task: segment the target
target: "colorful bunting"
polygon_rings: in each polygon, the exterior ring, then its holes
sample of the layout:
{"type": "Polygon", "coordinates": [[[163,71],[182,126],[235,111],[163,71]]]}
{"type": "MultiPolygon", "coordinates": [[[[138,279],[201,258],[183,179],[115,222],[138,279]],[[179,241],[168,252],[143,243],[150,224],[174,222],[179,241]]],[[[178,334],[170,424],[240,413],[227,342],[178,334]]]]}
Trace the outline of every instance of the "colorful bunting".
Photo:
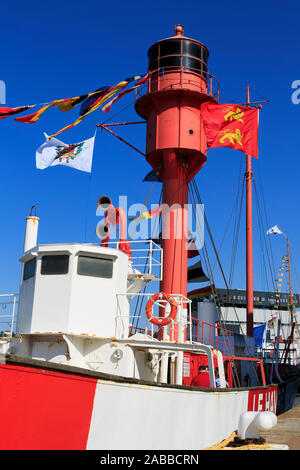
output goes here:
{"type": "MultiPolygon", "coordinates": [[[[118,95],[102,107],[102,111],[106,113],[106,112],[110,111],[112,105],[118,100],[128,93],[134,90],[139,86],[145,83],[149,80],[149,74],[147,74],[147,75],[140,80],[141,81],[136,82],[135,86],[130,88],[127,90],[125,90],[118,95]]],[[[133,77],[136,78],[141,78],[139,77],[133,77]]]]}
{"type": "Polygon", "coordinates": [[[277,318],[273,317],[268,321],[267,325],[269,328],[272,327],[276,326],[276,319],[277,318]]]}
{"type": "Polygon", "coordinates": [[[23,112],[31,108],[35,107],[35,105],[30,105],[26,106],[18,107],[14,108],[4,107],[0,107],[0,119],[3,119],[7,117],[12,116],[19,113],[23,112]]]}
{"type": "Polygon", "coordinates": [[[67,112],[73,109],[74,108],[83,101],[90,95],[88,94],[84,94],[86,95],[77,96],[79,97],[68,98],[64,100],[59,104],[57,106],[58,109],[63,112],[67,112]]]}
{"type": "Polygon", "coordinates": [[[134,218],[129,218],[130,221],[138,221],[148,219],[161,215],[162,211],[161,205],[159,205],[159,206],[148,211],[141,213],[136,217],[134,218]]]}
{"type": "Polygon", "coordinates": [[[14,120],[18,122],[27,123],[33,123],[38,121],[41,116],[45,111],[51,107],[61,103],[65,100],[63,99],[59,100],[55,100],[50,103],[47,104],[42,107],[36,112],[32,114],[21,117],[15,118],[14,120]]]}
{"type": "Polygon", "coordinates": [[[98,89],[93,93],[92,93],[86,96],[89,97],[82,103],[79,114],[82,116],[95,104],[98,99],[104,96],[109,88],[108,86],[105,86],[98,89]]]}
{"type": "MultiPolygon", "coordinates": [[[[115,98],[109,102],[105,112],[107,112],[115,101],[119,99],[125,94],[135,89],[147,81],[149,74],[143,77],[139,75],[127,78],[116,85],[111,87],[104,86],[93,92],[75,97],[56,100],[43,104],[39,110],[34,113],[24,116],[15,118],[14,120],[21,123],[34,123],[38,121],[43,113],[51,107],[56,106],[61,112],[67,112],[71,110],[81,103],[82,103],[79,114],[81,115],[74,123],[65,127],[56,133],[49,137],[49,139],[59,134],[65,130],[70,129],[80,123],[87,115],[96,110],[116,94],[119,93],[115,98]],[[118,93],[130,83],[130,82],[140,79],[134,86],[125,92],[118,93]]],[[[15,108],[0,107],[0,119],[2,119],[23,112],[37,105],[29,105],[15,108]]]]}
{"type": "Polygon", "coordinates": [[[122,81],[113,87],[108,89],[106,93],[102,96],[100,96],[84,115],[80,116],[74,123],[67,126],[62,129],[49,137],[50,138],[51,138],[61,133],[66,130],[70,129],[74,127],[78,124],[89,114],[97,109],[106,101],[123,88],[127,86],[128,81],[122,81]]]}

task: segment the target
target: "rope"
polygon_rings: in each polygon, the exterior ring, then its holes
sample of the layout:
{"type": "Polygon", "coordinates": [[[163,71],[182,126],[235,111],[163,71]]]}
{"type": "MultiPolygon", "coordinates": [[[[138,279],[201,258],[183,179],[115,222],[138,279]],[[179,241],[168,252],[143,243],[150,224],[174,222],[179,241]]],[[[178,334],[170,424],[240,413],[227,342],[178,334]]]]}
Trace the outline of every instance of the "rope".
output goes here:
{"type": "MultiPolygon", "coordinates": [[[[245,187],[244,181],[243,179],[242,187],[242,191],[240,191],[240,203],[238,207],[238,200],[237,202],[234,227],[233,233],[232,248],[231,262],[229,278],[229,289],[232,289],[233,280],[234,276],[234,271],[237,252],[239,235],[240,231],[241,218],[241,214],[245,187]]],[[[225,312],[226,312],[225,319],[226,321],[227,319],[227,315],[229,311],[229,307],[226,307],[225,312]]]]}
{"type": "Polygon", "coordinates": [[[217,444],[213,446],[203,449],[204,450],[220,450],[225,447],[234,439],[237,434],[237,433],[235,430],[229,437],[217,444]]]}
{"type": "Polygon", "coordinates": [[[208,448],[202,449],[205,450],[224,450],[225,446],[227,450],[255,450],[253,449],[261,450],[265,450],[271,447],[268,443],[257,444],[253,444],[255,443],[240,446],[230,447],[230,444],[238,434],[235,430],[229,437],[217,444],[208,448]]]}
{"type": "Polygon", "coordinates": [[[246,450],[266,450],[270,448],[270,445],[266,443],[262,444],[251,444],[243,446],[235,447],[231,447],[227,449],[230,450],[238,450],[236,451],[243,450],[241,451],[246,450]]]}
{"type": "MultiPolygon", "coordinates": [[[[256,200],[256,201],[258,220],[259,227],[261,228],[261,238],[263,239],[265,246],[268,261],[270,272],[271,278],[271,282],[272,280],[274,290],[275,290],[274,277],[274,273],[272,273],[271,259],[270,258],[269,252],[267,246],[266,237],[265,233],[266,231],[263,226],[262,213],[259,202],[258,194],[254,178],[253,177],[253,182],[254,192],[256,200]]],[[[261,241],[262,245],[262,250],[263,248],[263,244],[261,241]]],[[[267,273],[266,275],[266,281],[267,279],[267,273]]]]}
{"type": "MultiPolygon", "coordinates": [[[[143,205],[143,208],[141,212],[142,213],[146,207],[147,202],[149,198],[155,182],[154,180],[151,186],[147,196],[143,205]]],[[[130,236],[129,235],[129,240],[132,240],[132,238],[135,232],[138,225],[141,221],[141,219],[138,219],[135,224],[134,228],[130,236]]]]}
{"type": "MultiPolygon", "coordinates": [[[[262,195],[263,209],[264,214],[267,227],[268,229],[270,226],[267,213],[266,204],[264,194],[264,186],[263,184],[261,170],[260,166],[260,162],[258,159],[257,163],[258,167],[258,174],[260,182],[261,189],[260,190],[260,194],[262,195]]],[[[272,259],[273,274],[272,278],[276,275],[276,271],[273,254],[272,250],[271,237],[268,238],[270,251],[271,261],[272,259]]]]}
{"type": "MultiPolygon", "coordinates": [[[[210,264],[209,259],[208,253],[204,239],[203,230],[201,230],[202,234],[204,260],[206,268],[210,281],[211,285],[215,286],[215,283],[213,275],[213,271],[210,264]]],[[[224,322],[222,315],[220,302],[215,287],[213,289],[213,300],[215,304],[218,317],[221,326],[225,329],[224,322]]],[[[229,361],[229,366],[230,366],[235,386],[240,386],[239,379],[236,371],[232,366],[231,361],[229,361]]],[[[195,186],[194,180],[192,180],[189,191],[193,200],[194,205],[192,204],[193,211],[195,216],[195,211],[194,204],[196,207],[195,195],[193,189],[193,185],[195,186]]],[[[205,223],[208,229],[208,222],[206,217],[203,213],[204,217],[205,223]]],[[[197,232],[199,227],[201,228],[201,224],[196,222],[197,232]]],[[[231,352],[230,350],[226,352],[228,356],[231,356],[231,352]]],[[[224,341],[225,349],[229,347],[224,341]]],[[[199,194],[200,203],[202,204],[201,198],[199,194]]]]}
{"type": "MultiPolygon", "coordinates": [[[[233,300],[231,294],[222,265],[214,242],[210,228],[208,223],[206,214],[204,212],[204,219],[209,235],[212,246],[216,256],[221,273],[227,289],[228,294],[231,298],[234,311],[235,314],[238,322],[240,325],[240,320],[239,320],[233,300]]],[[[242,330],[242,335],[249,357],[251,356],[249,346],[248,346],[245,334],[244,334],[242,330]]],[[[253,370],[253,372],[257,379],[259,381],[257,372],[255,366],[251,363],[253,370]]],[[[202,202],[197,186],[195,186],[197,194],[198,201],[202,204],[202,202]]],[[[195,181],[193,179],[192,182],[196,185],[195,181]]]]}
{"type": "MultiPolygon", "coordinates": [[[[234,227],[236,227],[236,223],[238,202],[241,190],[241,185],[243,188],[243,179],[241,179],[242,162],[242,158],[241,157],[240,163],[240,167],[238,181],[238,186],[236,198],[232,208],[231,213],[228,220],[222,239],[218,252],[219,253],[221,252],[225,237],[229,227],[233,214],[235,211],[235,216],[234,227]]],[[[216,260],[212,268],[214,269],[216,264],[216,260]]],[[[243,155],[242,153],[241,151],[241,155],[243,155]]]]}
{"type": "MultiPolygon", "coordinates": [[[[240,325],[240,320],[239,320],[233,300],[231,294],[222,265],[216,249],[215,245],[209,225],[207,219],[206,214],[204,214],[205,223],[207,228],[212,245],[218,262],[221,273],[227,289],[228,294],[231,298],[234,311],[235,314],[238,322],[240,325]]],[[[245,334],[244,334],[242,330],[242,336],[247,350],[248,352],[250,358],[251,356],[250,351],[247,342],[245,334]]],[[[251,363],[252,365],[254,374],[258,381],[258,377],[257,372],[255,366],[251,363]]],[[[196,186],[198,199],[201,204],[202,204],[201,198],[198,190],[196,186]]]]}

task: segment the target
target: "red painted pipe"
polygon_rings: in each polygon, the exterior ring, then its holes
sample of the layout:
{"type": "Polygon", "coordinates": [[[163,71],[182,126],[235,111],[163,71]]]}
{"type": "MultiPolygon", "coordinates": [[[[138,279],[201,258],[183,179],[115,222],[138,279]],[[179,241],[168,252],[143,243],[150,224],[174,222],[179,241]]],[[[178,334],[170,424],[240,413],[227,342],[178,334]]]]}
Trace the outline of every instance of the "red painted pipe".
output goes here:
{"type": "MultiPolygon", "coordinates": [[[[164,276],[159,289],[163,292],[167,292],[179,294],[187,297],[187,211],[186,206],[188,202],[188,186],[186,170],[180,157],[174,149],[163,151],[163,166],[169,170],[164,172],[163,181],[162,234],[164,276]]],[[[171,333],[172,339],[178,340],[178,324],[176,324],[174,329],[171,333]]]]}
{"type": "MultiPolygon", "coordinates": [[[[112,203],[110,198],[107,196],[103,196],[98,199],[97,203],[98,209],[106,210],[105,217],[105,224],[108,228],[111,225],[115,226],[120,224],[119,241],[122,242],[118,244],[118,248],[122,251],[128,254],[130,260],[131,254],[131,247],[130,243],[126,241],[127,222],[126,215],[123,209],[119,207],[115,208],[112,203]]],[[[102,242],[100,246],[107,246],[110,238],[110,231],[108,235],[102,242]]]]}

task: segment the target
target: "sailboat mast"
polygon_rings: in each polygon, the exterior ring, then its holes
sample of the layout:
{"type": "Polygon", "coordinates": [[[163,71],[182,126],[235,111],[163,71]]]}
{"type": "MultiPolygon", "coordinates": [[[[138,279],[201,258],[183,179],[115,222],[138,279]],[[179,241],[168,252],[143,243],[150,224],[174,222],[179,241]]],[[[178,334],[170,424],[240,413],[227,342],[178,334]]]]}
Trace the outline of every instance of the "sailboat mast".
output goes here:
{"type": "MultiPolygon", "coordinates": [[[[247,308],[247,336],[253,336],[253,235],[252,212],[252,178],[251,155],[246,155],[246,171],[245,175],[246,183],[246,286],[247,308]]],[[[249,85],[247,85],[247,105],[251,104],[250,103],[250,94],[249,85]]]]}
{"type": "Polygon", "coordinates": [[[293,302],[292,283],[291,279],[290,258],[290,246],[288,237],[286,237],[287,241],[287,252],[288,264],[289,284],[289,304],[291,319],[291,338],[293,354],[293,362],[295,365],[295,354],[294,333],[294,313],[293,302]]]}
{"type": "Polygon", "coordinates": [[[290,262],[290,251],[289,240],[287,236],[287,249],[288,265],[289,283],[289,293],[290,301],[289,303],[291,315],[292,315],[293,311],[293,301],[292,286],[291,279],[290,262]]]}

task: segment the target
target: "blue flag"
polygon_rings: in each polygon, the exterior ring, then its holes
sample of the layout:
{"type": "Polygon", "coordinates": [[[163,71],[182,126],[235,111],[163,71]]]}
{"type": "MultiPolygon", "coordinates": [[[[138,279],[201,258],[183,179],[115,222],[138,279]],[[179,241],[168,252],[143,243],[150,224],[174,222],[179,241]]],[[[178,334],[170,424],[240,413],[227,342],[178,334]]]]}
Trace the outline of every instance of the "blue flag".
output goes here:
{"type": "Polygon", "coordinates": [[[162,182],[160,178],[157,176],[155,171],[153,170],[151,171],[147,174],[143,180],[143,182],[151,182],[155,181],[158,182],[162,182]]]}
{"type": "Polygon", "coordinates": [[[264,332],[266,325],[266,323],[264,324],[253,328],[253,332],[255,344],[255,346],[260,348],[262,347],[264,332]]]}

